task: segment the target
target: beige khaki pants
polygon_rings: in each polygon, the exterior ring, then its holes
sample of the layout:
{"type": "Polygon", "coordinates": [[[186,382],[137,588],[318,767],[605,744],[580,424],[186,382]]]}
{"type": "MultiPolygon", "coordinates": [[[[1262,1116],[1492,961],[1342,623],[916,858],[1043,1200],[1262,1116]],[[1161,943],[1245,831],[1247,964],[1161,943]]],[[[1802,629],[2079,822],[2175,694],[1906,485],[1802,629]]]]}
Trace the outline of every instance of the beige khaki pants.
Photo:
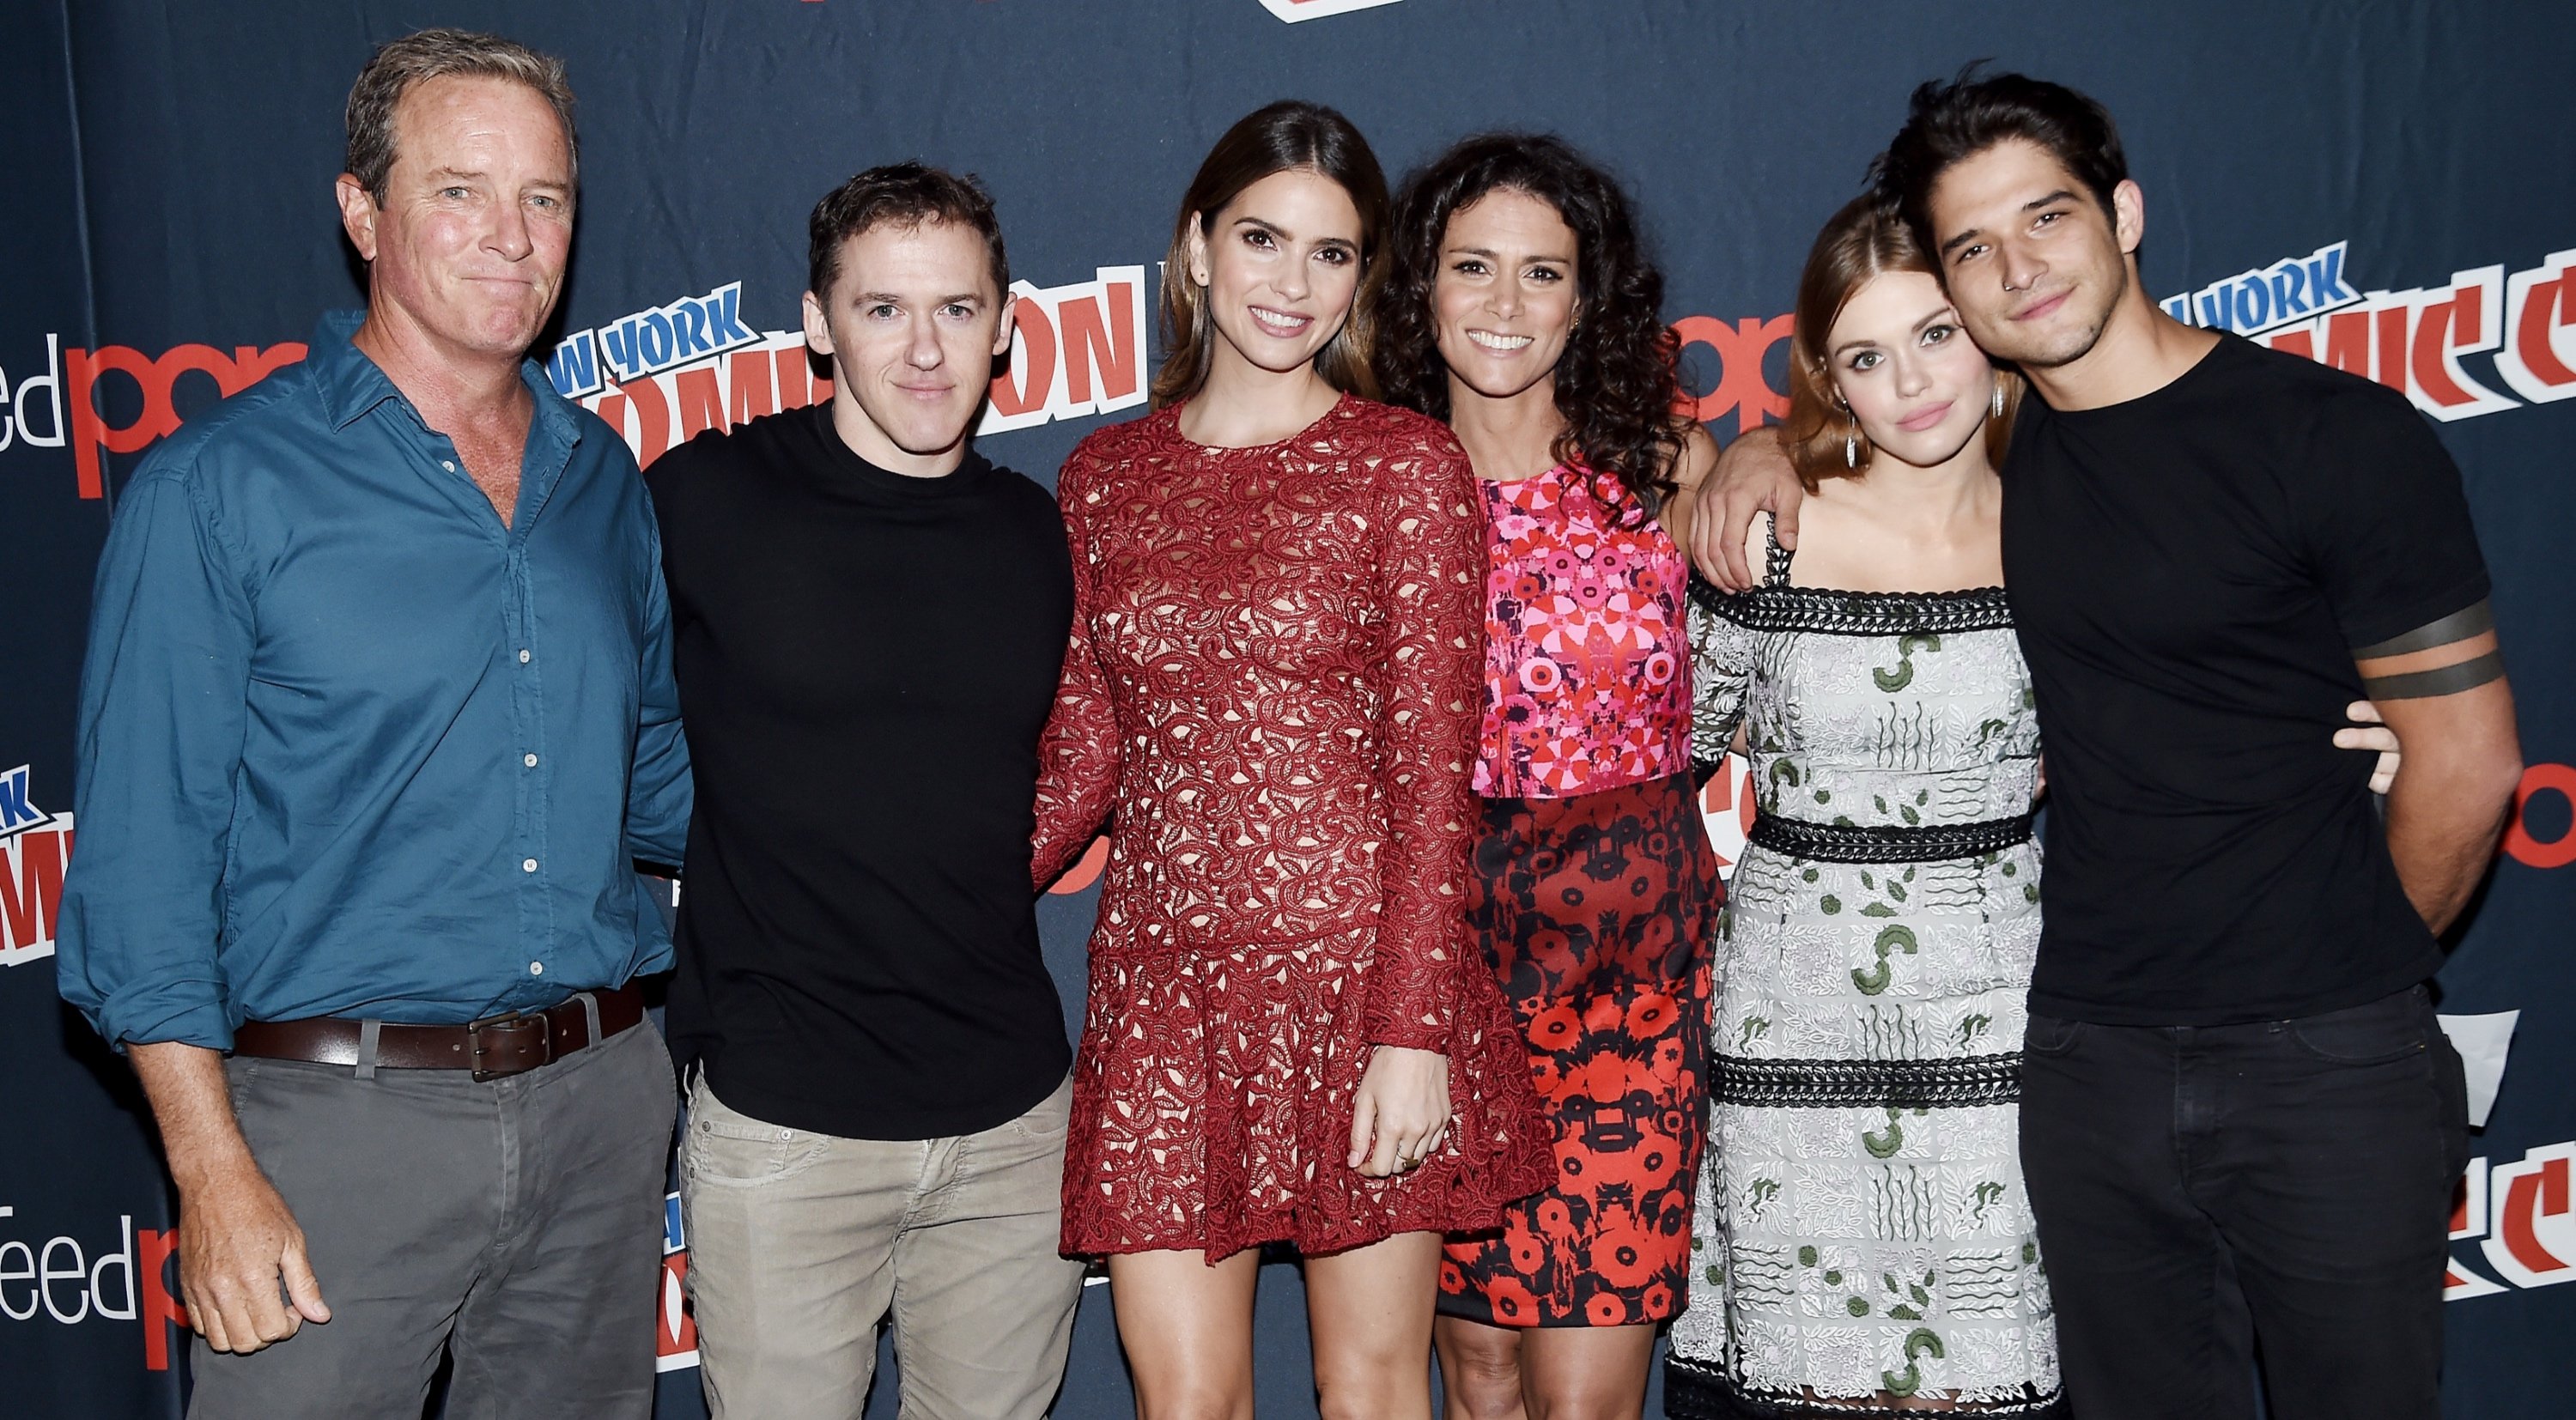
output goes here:
{"type": "Polygon", "coordinates": [[[891,1315],[904,1420],[1042,1420],[1062,1382],[1083,1267],[1058,1255],[1061,1169],[1070,1107],[1069,1082],[1026,1115],[977,1134],[923,1141],[850,1140],[769,1125],[728,1109],[699,1077],[690,1095],[681,1164],[684,1215],[704,1393],[712,1420],[859,1420],[877,1356],[877,1327],[891,1315]]]}

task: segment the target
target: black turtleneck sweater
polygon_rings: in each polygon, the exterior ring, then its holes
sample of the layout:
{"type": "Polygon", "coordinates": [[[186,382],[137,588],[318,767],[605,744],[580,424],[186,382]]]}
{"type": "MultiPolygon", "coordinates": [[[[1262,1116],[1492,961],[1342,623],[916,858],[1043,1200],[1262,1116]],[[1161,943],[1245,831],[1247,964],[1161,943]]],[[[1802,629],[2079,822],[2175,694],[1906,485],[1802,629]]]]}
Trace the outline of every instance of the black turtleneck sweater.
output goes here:
{"type": "Polygon", "coordinates": [[[1067,550],[1054,499],[1033,481],[972,454],[943,478],[904,477],[863,461],[838,437],[827,404],[773,414],[674,448],[645,474],[661,527],[679,692],[696,779],[668,1020],[675,1056],[700,1063],[726,1105],[768,1123],[848,1138],[917,1140],[973,1133],[1018,1117],[1053,1092],[1070,1067],[1059,1001],[1041,956],[1029,876],[1037,745],[1054,697],[1073,604],[1067,550]]]}

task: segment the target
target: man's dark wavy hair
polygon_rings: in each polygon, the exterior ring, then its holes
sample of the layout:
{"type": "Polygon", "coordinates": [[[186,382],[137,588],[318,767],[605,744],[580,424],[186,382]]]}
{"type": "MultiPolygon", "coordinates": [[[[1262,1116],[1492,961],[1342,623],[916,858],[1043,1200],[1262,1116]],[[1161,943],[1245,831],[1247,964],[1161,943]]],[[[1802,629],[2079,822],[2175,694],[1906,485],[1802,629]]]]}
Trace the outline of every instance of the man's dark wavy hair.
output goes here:
{"type": "Polygon", "coordinates": [[[1871,166],[1876,196],[1910,226],[1924,251],[1938,255],[1939,244],[1930,224],[1929,199],[1934,186],[1947,168],[2005,141],[2025,141],[2049,154],[2092,195],[2107,216],[2113,216],[2113,192],[2128,175],[2123,147],[2111,116],[2101,103],[2072,88],[2014,72],[1979,76],[1983,60],[1966,65],[1952,81],[1927,81],[1912,92],[1906,124],[1871,166]]]}
{"type": "Polygon", "coordinates": [[[1384,399],[1445,421],[1451,416],[1447,367],[1437,347],[1431,298],[1446,230],[1452,215],[1497,190],[1520,191],[1551,205],[1576,235],[1577,322],[1554,373],[1555,404],[1568,423],[1554,451],[1557,458],[1588,471],[1597,497],[1626,523],[1658,515],[1676,487],[1674,473],[1692,420],[1677,408],[1679,340],[1662,320],[1663,276],[1646,252],[1627,197],[1604,171],[1556,136],[1503,132],[1465,138],[1407,179],[1397,202],[1389,236],[1389,272],[1379,294],[1375,364],[1384,399]]]}

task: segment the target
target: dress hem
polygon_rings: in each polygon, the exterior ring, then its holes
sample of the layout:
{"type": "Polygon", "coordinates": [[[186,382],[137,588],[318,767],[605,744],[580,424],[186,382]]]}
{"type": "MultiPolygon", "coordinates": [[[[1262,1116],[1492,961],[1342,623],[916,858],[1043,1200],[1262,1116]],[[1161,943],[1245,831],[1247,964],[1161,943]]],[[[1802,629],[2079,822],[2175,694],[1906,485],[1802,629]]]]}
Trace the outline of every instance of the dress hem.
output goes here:
{"type": "Polygon", "coordinates": [[[2062,1390],[1988,1403],[1954,1401],[1945,1406],[1892,1404],[1875,1397],[1855,1397],[1847,1401],[1783,1398],[1746,1392],[1713,1364],[1673,1354],[1665,1360],[1665,1411],[1674,1420],[1916,1420],[1930,1414],[2010,1417],[2014,1420],[2070,1420],[2062,1390]]]}

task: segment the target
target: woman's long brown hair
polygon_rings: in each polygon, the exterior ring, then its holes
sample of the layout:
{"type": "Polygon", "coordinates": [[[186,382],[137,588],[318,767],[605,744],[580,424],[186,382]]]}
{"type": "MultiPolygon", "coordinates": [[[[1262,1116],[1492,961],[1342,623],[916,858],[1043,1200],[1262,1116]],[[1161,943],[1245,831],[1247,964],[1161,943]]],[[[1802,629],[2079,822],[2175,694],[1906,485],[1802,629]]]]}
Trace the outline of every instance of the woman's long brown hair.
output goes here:
{"type": "Polygon", "coordinates": [[[1366,140],[1349,120],[1330,107],[1294,100],[1272,103],[1234,123],[1209,151],[1183,198],[1161,278],[1160,303],[1166,354],[1152,384],[1152,407],[1159,408],[1194,396],[1206,381],[1216,339],[1205,291],[1191,277],[1189,254],[1192,231],[1209,241],[1215,217],[1248,188],[1274,173],[1310,169],[1344,188],[1359,215],[1361,275],[1352,306],[1339,332],[1314,356],[1315,371],[1337,390],[1375,399],[1378,389],[1371,369],[1372,311],[1384,264],[1380,257],[1390,200],[1382,170],[1366,140]]]}

